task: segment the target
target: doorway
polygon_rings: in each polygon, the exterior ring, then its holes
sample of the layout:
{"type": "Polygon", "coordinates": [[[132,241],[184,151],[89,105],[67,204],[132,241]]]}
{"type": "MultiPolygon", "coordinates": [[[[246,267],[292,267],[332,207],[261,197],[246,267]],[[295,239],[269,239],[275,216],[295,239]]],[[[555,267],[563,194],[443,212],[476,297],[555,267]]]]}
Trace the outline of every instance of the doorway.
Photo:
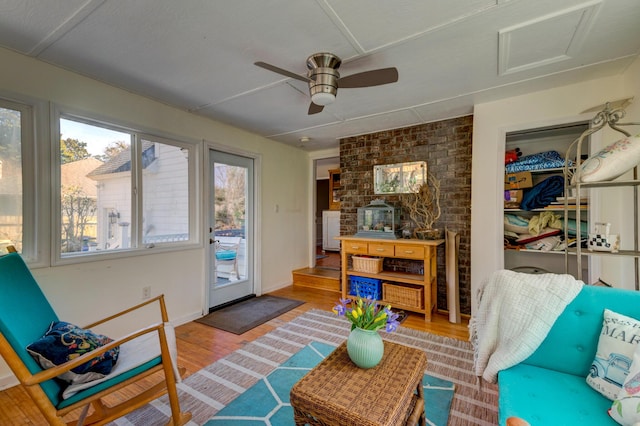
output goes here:
{"type": "Polygon", "coordinates": [[[253,268],[254,244],[254,228],[253,224],[254,212],[254,160],[251,158],[210,149],[209,158],[210,183],[209,214],[209,305],[210,309],[249,297],[255,293],[255,284],[253,268]]]}
{"type": "Polygon", "coordinates": [[[313,241],[315,257],[314,267],[339,270],[340,268],[340,259],[339,244],[334,240],[334,236],[339,235],[340,221],[340,210],[329,210],[332,208],[331,201],[335,199],[330,186],[330,170],[340,169],[339,157],[331,157],[329,158],[316,159],[314,162],[315,170],[315,213],[314,217],[315,229],[315,240],[313,241]]]}

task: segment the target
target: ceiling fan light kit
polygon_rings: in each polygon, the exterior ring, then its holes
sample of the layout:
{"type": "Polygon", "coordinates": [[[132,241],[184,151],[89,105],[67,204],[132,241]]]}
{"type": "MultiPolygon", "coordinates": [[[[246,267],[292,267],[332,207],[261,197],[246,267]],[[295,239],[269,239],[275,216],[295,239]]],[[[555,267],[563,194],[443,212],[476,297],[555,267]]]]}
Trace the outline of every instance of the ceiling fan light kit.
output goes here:
{"type": "Polygon", "coordinates": [[[308,83],[311,102],[308,112],[309,115],[321,112],[325,106],[334,102],[336,98],[338,87],[349,88],[356,88],[382,85],[398,81],[398,73],[396,68],[387,68],[362,72],[341,78],[337,70],[341,64],[341,59],[336,55],[326,52],[321,52],[309,56],[306,62],[308,70],[307,76],[301,76],[273,65],[262,62],[255,62],[255,65],[276,73],[308,83]]]}

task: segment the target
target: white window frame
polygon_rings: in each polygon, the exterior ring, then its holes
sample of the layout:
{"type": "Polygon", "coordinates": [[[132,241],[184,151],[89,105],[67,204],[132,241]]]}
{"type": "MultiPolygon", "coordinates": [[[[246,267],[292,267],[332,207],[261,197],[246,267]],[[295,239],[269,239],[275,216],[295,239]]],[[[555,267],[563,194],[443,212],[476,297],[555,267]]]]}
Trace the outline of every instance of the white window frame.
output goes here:
{"type": "Polygon", "coordinates": [[[22,178],[22,246],[21,254],[24,259],[31,264],[37,266],[41,265],[48,254],[42,250],[47,246],[39,235],[38,230],[42,229],[46,219],[42,212],[38,210],[37,205],[43,205],[43,192],[40,186],[48,172],[49,168],[45,165],[41,167],[37,166],[37,159],[43,157],[42,152],[37,152],[36,143],[36,116],[47,116],[44,103],[28,99],[16,98],[5,93],[0,93],[0,108],[20,111],[21,125],[21,142],[22,178]]]}
{"type": "Polygon", "coordinates": [[[94,114],[87,114],[68,107],[54,106],[51,116],[52,181],[51,208],[52,215],[51,228],[51,263],[57,265],[99,260],[170,251],[200,247],[202,243],[200,228],[200,212],[198,207],[201,199],[198,189],[199,165],[201,154],[198,143],[171,135],[163,135],[159,132],[123,123],[113,119],[98,117],[94,114]],[[61,221],[60,172],[61,168],[60,153],[60,119],[67,119],[121,132],[129,133],[133,136],[131,142],[132,153],[131,176],[131,247],[123,249],[61,254],[61,221]],[[143,199],[141,145],[143,139],[175,146],[188,152],[188,185],[189,237],[188,241],[168,242],[144,245],[141,231],[143,199]]]}

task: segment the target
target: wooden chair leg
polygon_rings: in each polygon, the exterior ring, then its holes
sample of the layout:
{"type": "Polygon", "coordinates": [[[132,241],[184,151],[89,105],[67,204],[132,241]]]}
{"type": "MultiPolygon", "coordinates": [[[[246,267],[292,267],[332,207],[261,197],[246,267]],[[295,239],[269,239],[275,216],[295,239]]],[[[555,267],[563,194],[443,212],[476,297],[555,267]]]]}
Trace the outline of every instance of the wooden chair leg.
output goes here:
{"type": "MultiPolygon", "coordinates": [[[[177,380],[171,359],[168,353],[163,353],[163,365],[165,382],[172,415],[170,420],[167,424],[167,426],[181,426],[190,421],[192,416],[190,412],[181,412],[176,383],[177,380]]],[[[159,333],[161,342],[166,347],[166,334],[162,331],[159,333]]],[[[181,371],[179,374],[183,374],[181,371]]]]}

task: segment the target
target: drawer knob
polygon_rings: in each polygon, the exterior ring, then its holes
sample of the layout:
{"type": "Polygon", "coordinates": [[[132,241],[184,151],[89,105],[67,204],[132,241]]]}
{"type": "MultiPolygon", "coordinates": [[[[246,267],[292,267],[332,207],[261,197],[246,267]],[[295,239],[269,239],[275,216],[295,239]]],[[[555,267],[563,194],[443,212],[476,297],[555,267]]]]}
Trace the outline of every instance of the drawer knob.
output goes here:
{"type": "Polygon", "coordinates": [[[381,252],[385,251],[385,249],[383,248],[377,248],[376,251],[381,252]]]}
{"type": "Polygon", "coordinates": [[[356,250],[360,248],[359,246],[351,246],[351,248],[356,250]]]}
{"type": "Polygon", "coordinates": [[[412,254],[415,252],[412,250],[405,250],[404,253],[408,254],[412,254]]]}

